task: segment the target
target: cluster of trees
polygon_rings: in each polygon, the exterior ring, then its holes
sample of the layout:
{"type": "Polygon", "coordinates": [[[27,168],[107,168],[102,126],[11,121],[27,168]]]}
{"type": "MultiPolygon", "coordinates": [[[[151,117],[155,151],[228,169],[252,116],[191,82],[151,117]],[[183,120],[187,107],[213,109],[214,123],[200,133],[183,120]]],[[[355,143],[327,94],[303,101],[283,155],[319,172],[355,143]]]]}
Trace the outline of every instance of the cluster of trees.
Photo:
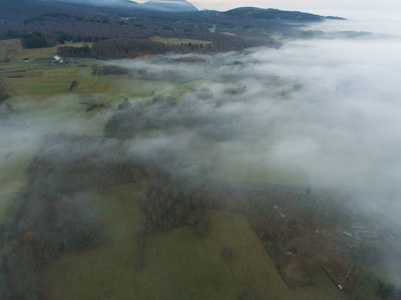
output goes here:
{"type": "Polygon", "coordinates": [[[151,103],[140,103],[128,108],[120,110],[113,116],[109,120],[106,124],[104,130],[104,135],[109,138],[128,139],[133,137],[144,130],[167,130],[177,128],[185,128],[197,130],[199,134],[210,139],[221,140],[225,140],[242,134],[245,130],[239,126],[237,121],[240,117],[238,114],[230,116],[223,116],[219,115],[219,111],[211,109],[217,104],[212,101],[206,105],[210,109],[203,112],[198,111],[197,102],[191,101],[186,101],[177,106],[178,100],[171,96],[165,97],[155,97],[151,103]]]}
{"type": "MultiPolygon", "coordinates": [[[[240,212],[247,216],[252,226],[261,239],[276,263],[286,263],[285,251],[290,251],[306,269],[311,270],[321,266],[321,259],[314,254],[322,251],[321,244],[317,238],[317,230],[333,228],[333,223],[342,221],[328,210],[324,211],[321,198],[316,196],[308,189],[304,192],[294,189],[274,189],[261,191],[236,189],[228,185],[206,185],[197,178],[184,177],[162,170],[160,166],[160,157],[136,158],[134,154],[127,157],[124,144],[114,139],[97,139],[62,134],[44,137],[41,147],[27,170],[28,182],[27,188],[20,191],[14,217],[0,227],[0,246],[3,250],[0,256],[0,299],[37,299],[39,291],[38,274],[42,266],[65,251],[81,248],[100,241],[102,235],[96,224],[96,220],[90,217],[75,200],[67,196],[66,193],[86,189],[95,189],[130,182],[147,180],[147,184],[143,194],[142,209],[146,217],[145,234],[192,224],[202,237],[206,234],[208,226],[207,209],[209,208],[240,212]]],[[[348,285],[353,286],[355,298],[368,294],[372,291],[372,282],[360,275],[360,269],[353,267],[348,285]]],[[[144,117],[143,107],[132,106],[126,99],[119,107],[119,126],[123,126],[125,119],[137,113],[137,122],[141,122],[144,117]]],[[[392,286],[378,280],[374,288],[385,299],[391,295],[397,295],[398,291],[392,286]]],[[[163,109],[176,106],[176,100],[172,98],[158,98],[151,103],[163,109]]],[[[231,249],[225,248],[221,254],[226,259],[231,259],[232,255],[231,249]]]]}
{"type": "Polygon", "coordinates": [[[238,8],[236,9],[230,10],[224,13],[230,16],[253,18],[257,19],[274,20],[288,20],[294,22],[312,22],[321,21],[325,19],[324,17],[318,15],[296,11],[283,11],[276,9],[271,9],[249,8],[238,8]]]}
{"type": "MultiPolygon", "coordinates": [[[[208,52],[240,50],[251,47],[260,46],[266,43],[264,41],[256,40],[243,40],[245,39],[230,36],[217,39],[214,39],[213,44],[208,44],[205,46],[202,44],[182,43],[181,45],[169,45],[145,39],[119,38],[109,39],[103,39],[87,37],[83,38],[80,36],[70,39],[74,42],[83,41],[95,41],[91,49],[87,46],[81,47],[58,47],[58,54],[67,57],[80,57],[113,58],[134,58],[138,56],[154,54],[163,54],[169,52],[176,52],[180,53],[193,52],[208,52]]],[[[59,44],[63,44],[67,39],[58,37],[59,44]]],[[[51,42],[46,42],[48,46],[51,42]]]]}
{"type": "Polygon", "coordinates": [[[379,279],[375,281],[375,285],[374,286],[376,291],[382,298],[383,299],[401,299],[401,290],[396,288],[394,284],[385,282],[379,279]]]}
{"type": "Polygon", "coordinates": [[[242,15],[228,14],[217,15],[206,12],[200,12],[196,14],[182,14],[178,17],[174,15],[129,10],[121,11],[117,8],[110,7],[107,11],[97,11],[92,7],[66,6],[62,3],[31,3],[27,1],[22,1],[12,6],[8,1],[0,12],[0,18],[4,26],[0,26],[0,39],[11,38],[23,38],[26,42],[27,47],[41,47],[52,46],[58,43],[63,44],[67,41],[79,42],[83,41],[96,43],[103,40],[113,40],[117,39],[122,48],[113,48],[114,41],[99,44],[96,56],[108,58],[134,57],[141,54],[164,53],[168,51],[188,52],[193,51],[205,53],[232,50],[240,50],[248,47],[264,45],[271,45],[271,40],[266,35],[267,29],[272,27],[273,31],[287,30],[288,26],[278,23],[267,22],[262,19],[256,19],[250,20],[242,15]],[[180,45],[162,45],[149,44],[149,38],[156,35],[162,37],[187,38],[211,41],[212,44],[205,45],[194,43],[184,43],[180,45]],[[132,41],[122,41],[124,40],[137,40],[140,46],[132,46],[132,41]],[[245,27],[252,27],[252,30],[243,31],[245,27]],[[215,26],[216,32],[208,31],[215,26]],[[231,32],[233,35],[221,34],[231,32]],[[42,37],[37,36],[38,31],[42,37]]]}
{"type": "Polygon", "coordinates": [[[28,181],[29,185],[36,185],[44,180],[48,181],[61,192],[69,192],[86,189],[90,189],[103,188],[109,186],[141,180],[146,176],[146,169],[152,168],[146,161],[127,156],[119,143],[110,143],[102,139],[95,139],[73,135],[58,134],[60,135],[49,136],[44,138],[40,149],[30,165],[27,169],[28,181]]]}
{"type": "MultiPolygon", "coordinates": [[[[131,154],[128,158],[122,144],[118,142],[60,134],[44,137],[40,149],[27,170],[28,182],[27,187],[21,190],[19,194],[14,216],[0,227],[0,246],[2,250],[0,257],[0,299],[39,299],[39,273],[44,264],[66,251],[82,248],[102,240],[102,234],[92,213],[87,211],[75,200],[65,194],[85,189],[95,189],[127,182],[149,179],[142,206],[148,221],[146,228],[147,232],[193,224],[203,236],[207,230],[208,219],[202,211],[201,190],[199,186],[181,178],[173,178],[158,168],[158,163],[149,159],[136,159],[131,154]]],[[[120,105],[122,110],[130,107],[130,103],[126,101],[120,105]]]]}
{"type": "Polygon", "coordinates": [[[67,33],[62,31],[60,31],[59,33],[58,31],[57,42],[60,44],[65,44],[66,41],[79,42],[83,42],[81,41],[88,42],[95,42],[99,41],[99,37],[97,36],[85,36],[83,37],[80,33],[76,34],[67,33]]]}
{"type": "MultiPolygon", "coordinates": [[[[103,35],[102,37],[97,36],[87,35],[83,32],[84,33],[67,33],[59,30],[48,32],[44,30],[40,31],[34,31],[30,32],[26,30],[20,31],[15,31],[9,30],[3,34],[3,39],[16,38],[21,38],[21,43],[24,48],[38,48],[53,47],[58,43],[62,45],[67,41],[76,43],[79,42],[97,42],[106,39],[103,35]]],[[[68,56],[75,57],[90,57],[90,48],[86,46],[84,47],[77,47],[77,49],[70,49],[73,47],[66,47],[66,49],[60,48],[62,49],[58,51],[64,51],[68,56]]],[[[0,39],[2,38],[0,33],[0,39]]]]}
{"type": "Polygon", "coordinates": [[[93,66],[92,69],[92,75],[106,75],[104,76],[111,75],[122,75],[129,74],[129,73],[128,69],[123,68],[115,66],[93,66]]]}
{"type": "MultiPolygon", "coordinates": [[[[372,278],[364,265],[354,264],[351,260],[338,256],[336,261],[329,261],[326,256],[316,254],[324,251],[317,235],[320,230],[335,228],[339,218],[330,212],[323,209],[324,204],[318,203],[326,200],[311,193],[310,188],[303,192],[298,190],[242,191],[236,190],[229,187],[196,184],[192,181],[163,173],[159,173],[149,181],[145,192],[142,207],[147,219],[146,232],[170,229],[176,227],[195,224],[194,228],[199,228],[199,232],[204,235],[207,229],[207,218],[204,213],[209,208],[242,212],[246,215],[255,231],[259,236],[278,267],[282,266],[295,261],[310,274],[325,265],[335,264],[337,270],[341,269],[346,279],[346,285],[354,299],[366,299],[376,292],[383,299],[400,299],[401,292],[394,285],[381,280],[372,278]],[[290,260],[287,253],[294,257],[290,260]]],[[[231,259],[232,255],[231,249],[225,247],[221,254],[226,259],[231,259]]]]}
{"type": "MultiPolygon", "coordinates": [[[[22,189],[19,194],[14,216],[0,227],[0,247],[2,251],[0,255],[0,298],[5,300],[26,299],[32,300],[39,298],[39,279],[38,275],[43,265],[63,252],[82,248],[102,240],[102,234],[92,213],[87,211],[75,200],[65,194],[85,189],[95,189],[118,184],[142,180],[154,173],[158,173],[158,167],[154,162],[127,156],[125,151],[120,143],[111,143],[102,139],[95,139],[71,135],[60,134],[44,137],[40,149],[27,170],[28,183],[26,188],[22,189]]],[[[192,210],[193,206],[186,207],[186,202],[180,200],[185,216],[188,209],[192,210]]],[[[190,222],[185,219],[176,219],[175,223],[190,222]]],[[[152,207],[151,203],[154,198],[150,197],[148,208],[152,207]]],[[[155,195],[150,189],[149,194],[155,195]]],[[[161,225],[156,221],[156,227],[161,225]]],[[[176,197],[181,198],[182,194],[176,197]]]]}
{"type": "Polygon", "coordinates": [[[57,54],[63,57],[91,57],[91,50],[88,46],[78,47],[69,46],[66,46],[62,47],[58,47],[57,52],[57,54]]]}
{"type": "Polygon", "coordinates": [[[0,247],[2,251],[0,255],[0,298],[5,300],[24,299],[39,299],[39,273],[42,266],[65,251],[79,249],[98,242],[103,238],[97,226],[95,221],[76,201],[61,193],[59,188],[53,180],[52,172],[41,174],[42,178],[31,178],[38,173],[28,172],[29,184],[19,192],[14,216],[0,226],[0,247]]]}
{"type": "Polygon", "coordinates": [[[135,57],[143,55],[154,54],[158,54],[165,53],[172,49],[164,44],[148,40],[142,39],[116,38],[97,42],[94,44],[91,50],[94,57],[101,58],[118,58],[135,57]]]}
{"type": "Polygon", "coordinates": [[[167,114],[169,109],[170,108],[176,106],[176,99],[172,97],[162,97],[154,100],[152,104],[148,105],[141,103],[132,106],[128,100],[125,100],[119,107],[119,111],[113,116],[109,120],[105,125],[104,132],[105,137],[110,138],[126,139],[134,137],[138,132],[144,129],[155,129],[166,128],[167,124],[163,120],[160,114],[167,114]]]}
{"type": "Polygon", "coordinates": [[[34,32],[31,34],[27,33],[23,35],[21,39],[21,43],[24,48],[41,48],[48,47],[49,45],[47,40],[45,36],[40,32],[34,32]]]}
{"type": "Polygon", "coordinates": [[[163,54],[169,52],[187,53],[188,52],[198,52],[202,53],[241,50],[247,48],[266,45],[266,40],[248,39],[226,35],[219,35],[218,37],[214,36],[212,37],[213,43],[205,46],[203,44],[183,43],[180,45],[170,45],[153,41],[146,39],[122,38],[117,38],[102,40],[94,43],[92,49],[91,47],[92,56],[98,58],[134,58],[138,56],[154,54],[163,54]]]}
{"type": "Polygon", "coordinates": [[[186,225],[194,225],[200,222],[201,219],[204,220],[204,215],[199,211],[202,206],[202,195],[201,188],[192,182],[183,178],[174,178],[169,174],[161,172],[157,174],[149,181],[145,190],[142,204],[142,208],[147,218],[146,231],[150,232],[155,231],[165,230],[186,225]]]}

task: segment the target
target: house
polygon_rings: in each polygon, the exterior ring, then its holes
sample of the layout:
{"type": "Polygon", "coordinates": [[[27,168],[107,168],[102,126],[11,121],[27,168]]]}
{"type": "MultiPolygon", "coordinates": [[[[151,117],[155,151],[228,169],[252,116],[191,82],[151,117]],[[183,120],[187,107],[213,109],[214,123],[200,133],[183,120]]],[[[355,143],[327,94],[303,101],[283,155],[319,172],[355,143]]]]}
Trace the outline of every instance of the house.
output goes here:
{"type": "Polygon", "coordinates": [[[64,59],[57,55],[53,57],[55,58],[54,59],[59,63],[64,63],[64,59]]]}

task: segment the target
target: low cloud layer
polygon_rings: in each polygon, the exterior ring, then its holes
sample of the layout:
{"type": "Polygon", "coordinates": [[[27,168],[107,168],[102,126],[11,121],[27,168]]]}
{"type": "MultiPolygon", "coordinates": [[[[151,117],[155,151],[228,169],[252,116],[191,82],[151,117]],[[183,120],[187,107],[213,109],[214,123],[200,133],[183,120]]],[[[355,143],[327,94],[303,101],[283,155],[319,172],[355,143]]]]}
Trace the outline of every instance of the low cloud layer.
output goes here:
{"type": "MultiPolygon", "coordinates": [[[[171,55],[169,62],[163,57],[109,62],[132,70],[132,76],[120,80],[123,85],[137,84],[139,78],[155,85],[153,95],[142,99],[135,97],[129,99],[134,106],[138,101],[145,103],[141,111],[141,118],[137,123],[140,129],[132,140],[124,142],[123,155],[156,159],[162,157],[162,164],[172,169],[211,179],[232,182],[269,183],[307,187],[360,191],[376,195],[373,202],[378,206],[387,207],[377,200],[377,195],[392,195],[392,201],[401,194],[400,182],[401,178],[401,142],[399,135],[401,128],[401,84],[401,62],[398,57],[401,50],[401,41],[398,37],[384,38],[381,34],[357,38],[297,40],[287,42],[279,49],[259,48],[240,53],[225,53],[212,56],[194,55],[171,55]],[[159,97],[176,96],[177,87],[187,91],[174,100],[154,100],[159,97]]],[[[80,124],[90,125],[91,120],[98,127],[104,124],[93,117],[80,124]]],[[[46,124],[47,116],[37,119],[46,124]]],[[[23,107],[16,105],[19,115],[23,107]]],[[[93,132],[83,128],[82,133],[93,132]]],[[[112,116],[110,111],[105,116],[112,116]]]]}
{"type": "Polygon", "coordinates": [[[295,183],[320,187],[358,190],[379,193],[400,193],[398,182],[401,178],[401,142],[398,136],[401,126],[401,108],[400,95],[401,63],[397,57],[401,50],[401,40],[371,37],[352,39],[304,40],[287,42],[281,49],[268,49],[262,48],[240,54],[235,53],[221,54],[214,57],[201,56],[191,57],[172,57],[175,62],[168,64],[150,62],[146,60],[120,63],[134,70],[145,70],[155,76],[169,73],[169,78],[184,83],[199,79],[199,89],[182,97],[178,108],[170,109],[157,118],[169,118],[188,117],[198,119],[204,117],[209,118],[208,124],[203,124],[194,129],[197,133],[224,131],[227,135],[201,150],[191,147],[188,155],[199,164],[209,164],[219,169],[217,173],[230,179],[246,181],[247,176],[253,181],[264,182],[263,174],[270,178],[269,172],[281,173],[279,177],[297,178],[282,182],[278,178],[277,183],[295,183]],[[235,175],[235,165],[246,167],[248,174],[254,169],[257,175],[235,175]]]}

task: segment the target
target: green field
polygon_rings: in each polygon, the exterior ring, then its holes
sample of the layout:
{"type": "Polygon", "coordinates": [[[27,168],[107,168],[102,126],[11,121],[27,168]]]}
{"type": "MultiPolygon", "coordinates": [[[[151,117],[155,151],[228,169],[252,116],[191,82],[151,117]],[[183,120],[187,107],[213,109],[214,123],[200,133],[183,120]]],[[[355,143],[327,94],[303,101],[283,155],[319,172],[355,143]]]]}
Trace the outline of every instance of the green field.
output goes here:
{"type": "MultiPolygon", "coordinates": [[[[79,67],[75,65],[64,64],[60,65],[50,63],[57,51],[58,45],[54,47],[33,49],[23,49],[19,39],[13,39],[0,41],[0,60],[8,58],[11,62],[3,62],[0,66],[0,79],[5,93],[11,97],[16,96],[25,96],[27,95],[42,98],[65,93],[68,93],[72,82],[77,81],[78,83],[72,92],[77,93],[103,93],[107,91],[114,92],[113,87],[113,82],[106,78],[91,75],[91,66],[85,67],[79,67]],[[26,57],[29,61],[23,61],[26,57]]],[[[93,59],[83,59],[81,64],[94,65],[101,63],[93,59]]],[[[83,43],[67,43],[61,46],[70,46],[81,47],[83,43]]]]}
{"type": "Polygon", "coordinates": [[[133,271],[126,266],[135,266],[135,256],[137,248],[136,232],[139,228],[140,213],[137,200],[139,188],[135,185],[129,186],[125,185],[105,191],[100,194],[78,194],[74,196],[97,212],[105,235],[105,241],[102,245],[76,253],[67,254],[52,264],[45,270],[43,280],[44,299],[107,299],[111,289],[119,288],[119,284],[131,279],[133,271]]]}
{"type": "Polygon", "coordinates": [[[4,221],[10,211],[9,208],[12,206],[15,196],[19,189],[26,185],[26,179],[25,170],[29,165],[32,158],[37,152],[40,137],[35,134],[24,132],[18,129],[6,127],[0,127],[0,224],[4,221]]]}
{"type": "MultiPolygon", "coordinates": [[[[145,80],[139,79],[135,72],[122,76],[112,75],[104,76],[92,75],[92,66],[82,67],[66,64],[62,65],[52,64],[47,61],[32,61],[27,62],[19,61],[12,61],[8,63],[2,63],[0,73],[0,81],[5,93],[10,97],[7,101],[15,110],[8,121],[18,124],[28,124],[32,127],[56,133],[61,131],[92,136],[102,135],[104,125],[114,112],[117,107],[126,97],[133,102],[150,100],[154,97],[171,95],[177,98],[196,89],[199,83],[196,81],[185,84],[170,82],[167,78],[162,80],[145,80]],[[98,108],[88,111],[92,103],[110,108],[98,108]],[[69,89],[73,81],[78,82],[71,92],[69,89]]],[[[42,49],[25,49],[31,58],[37,58],[45,54],[51,56],[48,48],[42,49]]],[[[18,40],[3,41],[3,48],[14,47],[18,52],[18,40]]],[[[81,59],[82,64],[96,65],[105,63],[92,59],[81,59]]]]}
{"type": "Polygon", "coordinates": [[[323,273],[313,278],[314,286],[291,290],[285,284],[256,234],[253,231],[245,217],[239,214],[219,211],[207,211],[210,222],[205,238],[201,237],[194,227],[189,226],[157,233],[145,238],[143,251],[144,265],[142,269],[136,268],[139,246],[138,234],[142,225],[139,204],[141,200],[140,185],[124,185],[105,190],[97,194],[89,193],[81,193],[74,196],[83,203],[95,209],[105,234],[105,241],[100,245],[80,251],[66,254],[52,263],[44,270],[42,278],[42,289],[44,293],[44,299],[54,300],[63,299],[171,299],[238,299],[242,293],[247,292],[265,299],[346,299],[323,273]],[[221,254],[225,247],[230,247],[233,254],[231,259],[224,259],[221,254]]]}
{"type": "MultiPolygon", "coordinates": [[[[92,76],[91,71],[91,67],[80,67],[72,65],[53,65],[46,61],[19,62],[4,63],[2,72],[0,70],[0,79],[3,84],[5,92],[10,96],[21,96],[28,95],[43,98],[55,95],[67,93],[82,93],[80,94],[114,92],[116,92],[114,81],[104,76],[92,76]],[[73,81],[78,81],[77,86],[71,91],[68,90],[73,81]]],[[[98,61],[92,60],[93,65],[98,61]]]]}
{"type": "MultiPolygon", "coordinates": [[[[40,59],[53,58],[57,53],[57,48],[61,46],[65,46],[82,47],[85,43],[82,42],[77,43],[67,42],[61,45],[59,44],[53,47],[41,48],[29,49],[25,49],[22,47],[20,39],[11,39],[7,40],[0,40],[0,61],[7,58],[11,61],[15,61],[22,60],[26,58],[31,59],[40,59]]],[[[92,43],[86,43],[90,47],[92,46],[92,43]]]]}
{"type": "MultiPolygon", "coordinates": [[[[313,286],[291,290],[285,284],[268,254],[245,217],[239,214],[212,210],[206,212],[211,222],[205,237],[201,237],[193,225],[157,233],[142,239],[139,237],[144,217],[140,211],[141,185],[123,185],[96,192],[77,193],[71,196],[95,213],[106,238],[101,244],[76,252],[68,253],[55,260],[43,270],[42,279],[43,298],[51,300],[66,299],[237,299],[245,292],[264,299],[343,299],[344,297],[323,273],[312,278],[313,286]],[[232,249],[233,259],[224,259],[221,254],[225,247],[232,249]],[[143,268],[136,267],[143,242],[143,268]]],[[[225,83],[199,79],[183,83],[164,78],[156,80],[144,80],[134,71],[122,76],[113,75],[105,76],[92,75],[91,64],[103,64],[93,59],[83,59],[80,63],[90,65],[86,67],[50,64],[47,60],[23,62],[21,56],[32,59],[44,57],[51,58],[55,49],[20,49],[17,40],[9,40],[0,45],[0,52],[12,58],[10,63],[1,63],[0,80],[6,92],[10,97],[7,101],[15,110],[7,121],[12,123],[53,133],[63,132],[96,137],[102,136],[105,123],[115,112],[118,105],[127,97],[131,101],[151,101],[154,97],[171,95],[177,98],[204,87],[224,89],[225,83]],[[110,108],[97,108],[87,111],[91,104],[104,104],[110,108]],[[73,80],[79,82],[72,91],[68,91],[73,80]],[[13,46],[15,51],[9,51],[13,46]]],[[[192,164],[198,163],[206,169],[204,177],[220,180],[258,183],[301,184],[299,173],[289,177],[285,170],[277,171],[274,166],[263,160],[264,155],[252,149],[245,149],[252,159],[248,161],[243,159],[244,149],[232,142],[224,143],[197,137],[182,159],[192,164]]],[[[10,213],[17,191],[26,184],[25,171],[38,148],[40,136],[30,131],[2,126],[0,130],[0,224],[10,213]]],[[[169,39],[168,43],[204,43],[208,41],[169,39]]]]}
{"type": "MultiPolygon", "coordinates": [[[[133,71],[125,75],[110,75],[106,76],[92,75],[91,65],[100,65],[108,63],[87,58],[78,60],[88,66],[64,65],[51,64],[47,61],[28,61],[16,60],[18,56],[14,55],[15,60],[7,63],[2,63],[0,73],[0,80],[6,93],[11,97],[6,102],[12,105],[15,111],[10,117],[9,122],[24,125],[54,133],[63,132],[96,136],[102,136],[104,126],[123,99],[128,98],[132,103],[147,101],[157,97],[170,95],[178,99],[184,95],[204,88],[217,91],[227,89],[227,84],[220,82],[218,77],[213,81],[209,78],[183,82],[170,80],[167,75],[159,74],[157,80],[141,79],[140,74],[133,71]],[[104,106],[88,111],[92,103],[104,106]],[[69,87],[74,80],[78,84],[69,92],[69,87]]],[[[201,175],[211,179],[237,182],[264,183],[273,183],[291,185],[303,185],[302,174],[298,174],[275,167],[271,162],[265,161],[265,154],[257,152],[257,149],[264,149],[264,145],[243,149],[243,145],[224,143],[197,138],[191,146],[184,159],[192,164],[196,161],[206,172],[201,175]],[[252,158],[248,161],[242,158],[245,152],[252,158]],[[229,149],[239,149],[236,153],[229,149]]],[[[13,48],[15,53],[23,53],[30,58],[34,59],[46,56],[50,59],[55,52],[57,48],[29,49],[22,49],[19,40],[5,40],[0,49],[13,48]]],[[[205,41],[170,39],[162,39],[171,43],[200,43],[205,41]]],[[[3,171],[0,167],[0,176],[3,171]]]]}
{"type": "Polygon", "coordinates": [[[102,215],[103,225],[107,238],[103,245],[75,253],[67,254],[49,266],[44,272],[43,285],[48,290],[45,299],[212,299],[236,299],[244,289],[253,290],[257,293],[278,299],[289,296],[289,291],[257,237],[244,217],[240,215],[214,211],[209,212],[210,226],[204,239],[190,226],[154,234],[145,239],[144,254],[144,269],[136,270],[135,265],[138,248],[137,233],[140,228],[139,193],[136,187],[123,186],[105,191],[95,197],[94,204],[102,215]],[[233,254],[233,259],[227,262],[220,254],[225,247],[231,247],[233,254]]]}

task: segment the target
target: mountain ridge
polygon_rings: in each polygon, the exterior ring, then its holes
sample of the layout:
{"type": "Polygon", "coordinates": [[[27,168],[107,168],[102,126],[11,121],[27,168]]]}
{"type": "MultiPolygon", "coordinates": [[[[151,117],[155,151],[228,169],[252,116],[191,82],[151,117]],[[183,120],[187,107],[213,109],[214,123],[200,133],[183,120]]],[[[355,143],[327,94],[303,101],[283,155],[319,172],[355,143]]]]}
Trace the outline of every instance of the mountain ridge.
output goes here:
{"type": "Polygon", "coordinates": [[[198,10],[194,5],[189,2],[185,0],[150,0],[144,3],[139,3],[134,1],[128,0],[83,0],[85,1],[79,0],[36,0],[42,2],[65,3],[81,5],[88,5],[102,7],[121,7],[134,8],[140,10],[145,10],[165,12],[197,12],[198,10]]]}
{"type": "Polygon", "coordinates": [[[346,20],[340,17],[334,16],[323,16],[306,12],[282,10],[270,8],[265,9],[256,7],[237,7],[239,8],[232,9],[225,12],[225,14],[232,16],[241,17],[253,18],[257,19],[280,20],[285,20],[306,22],[321,21],[326,19],[333,20],[346,20]]]}
{"type": "Polygon", "coordinates": [[[151,0],[147,2],[142,4],[139,4],[141,8],[146,8],[144,9],[152,10],[168,12],[197,12],[198,10],[194,5],[189,2],[185,0],[151,0]]]}

